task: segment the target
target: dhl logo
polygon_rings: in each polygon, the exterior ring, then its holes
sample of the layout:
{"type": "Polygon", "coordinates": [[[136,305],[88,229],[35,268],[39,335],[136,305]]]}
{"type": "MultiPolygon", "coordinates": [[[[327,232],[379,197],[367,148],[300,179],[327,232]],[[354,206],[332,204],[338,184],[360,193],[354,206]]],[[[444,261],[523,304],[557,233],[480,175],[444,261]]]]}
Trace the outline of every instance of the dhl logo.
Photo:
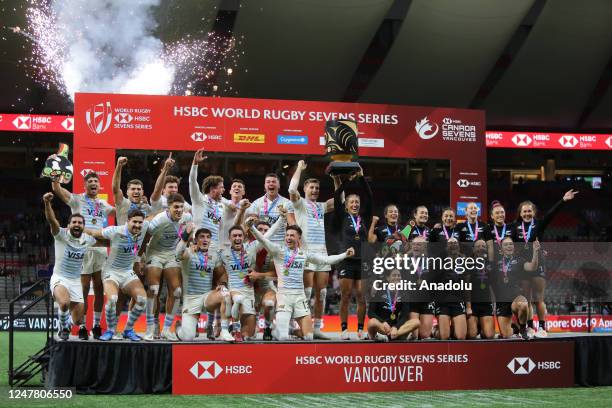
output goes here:
{"type": "Polygon", "coordinates": [[[261,144],[265,143],[265,135],[263,134],[249,134],[235,133],[234,136],[234,142],[237,143],[256,143],[261,144]]]}

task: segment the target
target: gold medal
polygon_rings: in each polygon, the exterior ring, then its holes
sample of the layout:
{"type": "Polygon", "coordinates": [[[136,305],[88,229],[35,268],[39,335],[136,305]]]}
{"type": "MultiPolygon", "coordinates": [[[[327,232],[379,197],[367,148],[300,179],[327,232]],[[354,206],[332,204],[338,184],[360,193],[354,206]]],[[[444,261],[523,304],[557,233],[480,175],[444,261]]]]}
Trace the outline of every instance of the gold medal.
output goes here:
{"type": "Polygon", "coordinates": [[[213,219],[213,223],[215,224],[219,224],[219,220],[215,219],[213,219]]]}
{"type": "Polygon", "coordinates": [[[93,225],[96,225],[97,223],[97,219],[93,218],[92,217],[92,221],[91,221],[93,225]]]}
{"type": "Polygon", "coordinates": [[[201,272],[200,270],[200,276],[205,277],[206,273],[207,273],[206,270],[202,270],[201,272]]]}
{"type": "Polygon", "coordinates": [[[486,285],[483,283],[480,284],[480,289],[483,290],[486,288],[486,285]]]}
{"type": "Polygon", "coordinates": [[[361,240],[360,239],[360,236],[359,235],[355,235],[354,239],[357,241],[361,240]]]}
{"type": "Polygon", "coordinates": [[[283,273],[285,276],[289,276],[289,270],[287,269],[285,269],[283,273]]]}
{"type": "Polygon", "coordinates": [[[507,284],[509,281],[507,277],[504,277],[503,281],[505,281],[503,282],[507,284]]]}
{"type": "Polygon", "coordinates": [[[240,279],[244,279],[245,274],[243,272],[239,272],[239,277],[240,279]]]}
{"type": "Polygon", "coordinates": [[[395,313],[391,313],[390,318],[391,320],[395,320],[396,318],[396,317],[395,313]]]}
{"type": "Polygon", "coordinates": [[[420,277],[417,281],[417,282],[420,286],[422,282],[422,280],[420,277]]]}

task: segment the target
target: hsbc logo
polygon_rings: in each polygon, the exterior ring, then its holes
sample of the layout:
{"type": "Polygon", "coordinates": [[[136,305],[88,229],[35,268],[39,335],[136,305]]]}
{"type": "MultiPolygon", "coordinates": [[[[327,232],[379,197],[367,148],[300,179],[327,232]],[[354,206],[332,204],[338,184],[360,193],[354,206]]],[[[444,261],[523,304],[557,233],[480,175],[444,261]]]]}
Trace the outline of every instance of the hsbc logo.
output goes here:
{"type": "Polygon", "coordinates": [[[89,108],[86,112],[86,122],[89,128],[93,133],[97,134],[101,134],[108,130],[111,124],[112,120],[112,112],[111,105],[109,101],[97,104],[89,108]]]}
{"type": "Polygon", "coordinates": [[[529,146],[532,142],[532,138],[527,134],[515,134],[512,138],[512,142],[517,146],[529,146]]]}
{"type": "Polygon", "coordinates": [[[466,179],[458,179],[456,183],[460,188],[466,188],[471,186],[478,187],[479,187],[483,184],[479,181],[470,181],[466,179]]]}
{"type": "Polygon", "coordinates": [[[130,123],[132,122],[133,118],[129,113],[117,113],[114,118],[117,123],[125,124],[130,123]]]}
{"type": "Polygon", "coordinates": [[[85,177],[87,174],[95,172],[93,169],[82,169],[80,173],[82,177],[85,177]]]}
{"type": "Polygon", "coordinates": [[[68,131],[73,131],[74,129],[74,118],[66,118],[65,120],[61,122],[61,126],[68,131]]]}
{"type": "Polygon", "coordinates": [[[535,369],[536,365],[530,358],[526,357],[514,357],[507,365],[508,369],[515,375],[526,375],[530,373],[535,369]]]}
{"type": "Polygon", "coordinates": [[[31,117],[27,116],[18,116],[12,122],[15,127],[15,128],[20,129],[25,129],[23,130],[31,129],[31,117]]]}
{"type": "Polygon", "coordinates": [[[610,136],[610,138],[609,136],[605,142],[606,145],[610,148],[612,148],[612,136],[610,136]]]}
{"type": "Polygon", "coordinates": [[[578,144],[578,140],[575,136],[571,135],[562,135],[559,139],[559,141],[560,145],[566,148],[572,148],[576,146],[578,144]]]}
{"type": "Polygon", "coordinates": [[[198,361],[188,370],[196,379],[201,380],[211,380],[216,378],[223,372],[223,368],[218,364],[214,361],[198,361]]]}
{"type": "Polygon", "coordinates": [[[221,140],[223,136],[219,135],[213,135],[207,134],[203,132],[195,132],[190,135],[191,139],[196,142],[203,142],[207,140],[221,140]]]}

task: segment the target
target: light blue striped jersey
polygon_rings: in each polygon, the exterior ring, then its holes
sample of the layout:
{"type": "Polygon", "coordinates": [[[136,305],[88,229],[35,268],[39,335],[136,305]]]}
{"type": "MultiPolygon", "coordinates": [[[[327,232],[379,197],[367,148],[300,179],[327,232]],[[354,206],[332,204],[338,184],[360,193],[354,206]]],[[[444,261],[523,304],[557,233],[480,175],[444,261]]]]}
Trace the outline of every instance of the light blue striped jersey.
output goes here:
{"type": "Polygon", "coordinates": [[[67,228],[60,228],[58,233],[54,236],[55,262],[53,269],[53,274],[72,279],[76,279],[80,278],[84,258],[87,248],[95,244],[97,239],[83,232],[80,238],[74,238],[67,228]]]}
{"type": "Polygon", "coordinates": [[[249,287],[253,288],[245,284],[244,279],[248,273],[250,268],[254,268],[256,257],[256,245],[250,245],[247,247],[243,247],[242,251],[235,251],[230,247],[224,248],[221,252],[221,260],[224,266],[228,276],[228,284],[230,290],[237,290],[249,287]]]}
{"type": "Polygon", "coordinates": [[[214,268],[222,264],[218,251],[210,250],[206,252],[187,250],[188,255],[183,259],[182,264],[183,288],[186,294],[191,295],[202,295],[212,290],[214,268]]]}
{"type": "Polygon", "coordinates": [[[128,232],[127,224],[107,227],[103,229],[102,234],[106,239],[110,240],[110,253],[103,267],[103,271],[132,272],[134,261],[139,251],[150,224],[148,221],[144,221],[140,233],[135,236],[128,232]]]}
{"type": "MultiPolygon", "coordinates": [[[[282,204],[284,208],[288,210],[288,213],[294,213],[294,209],[290,200],[279,195],[275,200],[269,200],[266,194],[253,202],[247,211],[247,214],[256,214],[260,220],[265,221],[272,225],[277,221],[280,215],[277,207],[282,204]]],[[[286,229],[286,225],[282,225],[270,239],[272,242],[280,244],[284,242],[286,229]]]]}
{"type": "Polygon", "coordinates": [[[77,213],[81,214],[85,220],[85,228],[96,230],[102,229],[104,227],[108,224],[107,216],[114,210],[114,207],[110,206],[106,201],[98,198],[93,199],[87,196],[85,193],[79,194],[72,193],[68,204],[71,209],[72,214],[77,213]]]}
{"type": "Polygon", "coordinates": [[[179,241],[179,233],[182,233],[187,223],[192,221],[192,215],[184,212],[179,222],[172,221],[168,212],[164,211],[154,217],[149,226],[149,233],[152,235],[147,250],[161,252],[170,251],[174,252],[179,241]]]}

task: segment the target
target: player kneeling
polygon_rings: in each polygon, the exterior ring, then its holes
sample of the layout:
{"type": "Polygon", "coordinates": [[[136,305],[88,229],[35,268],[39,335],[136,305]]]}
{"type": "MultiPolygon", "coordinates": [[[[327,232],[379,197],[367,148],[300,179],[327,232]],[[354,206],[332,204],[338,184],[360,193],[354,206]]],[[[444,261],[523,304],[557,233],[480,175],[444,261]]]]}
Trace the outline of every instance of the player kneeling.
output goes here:
{"type": "Polygon", "coordinates": [[[212,313],[219,308],[221,313],[221,326],[220,339],[233,343],[234,339],[228,331],[229,322],[226,316],[226,308],[229,308],[230,296],[228,289],[222,284],[213,289],[213,278],[215,269],[223,265],[217,252],[209,250],[212,235],[210,230],[203,228],[197,230],[194,239],[194,244],[188,249],[188,243],[193,227],[189,224],[181,235],[181,241],[177,247],[177,260],[182,261],[183,298],[182,319],[180,327],[176,331],[178,339],[184,341],[192,341],[196,336],[198,319],[204,308],[206,312],[212,313]]]}
{"type": "MultiPolygon", "coordinates": [[[[389,290],[388,285],[386,290],[377,290],[374,299],[370,302],[368,310],[368,322],[367,327],[369,339],[377,341],[398,340],[403,340],[407,339],[408,335],[419,327],[420,323],[418,318],[410,318],[410,306],[406,299],[402,299],[402,294],[397,290],[389,290]]],[[[386,272],[385,279],[387,283],[394,285],[400,282],[402,278],[400,271],[396,269],[386,272]]]]}
{"type": "Polygon", "coordinates": [[[345,253],[331,256],[325,256],[317,253],[304,250],[300,248],[302,231],[298,226],[294,225],[286,227],[285,242],[282,246],[273,243],[265,237],[251,224],[249,228],[256,238],[271,255],[277,272],[278,284],[276,320],[276,339],[283,341],[289,339],[289,323],[292,317],[297,321],[304,339],[313,340],[312,323],[310,316],[309,301],[304,294],[304,270],[307,262],[319,265],[332,265],[340,262],[346,258],[353,256],[355,252],[352,247],[347,249],[345,253]]]}
{"type": "Polygon", "coordinates": [[[110,341],[115,333],[117,325],[117,315],[116,310],[119,290],[133,299],[135,303],[128,315],[128,321],[123,332],[123,338],[133,341],[140,341],[141,337],[136,334],[133,328],[136,321],[144,311],[146,304],[146,293],[142,283],[133,270],[133,265],[149,226],[149,221],[145,220],[144,213],[136,208],[128,212],[127,221],[124,225],[107,227],[101,230],[86,231],[98,240],[110,242],[110,253],[101,271],[104,278],[104,289],[107,301],[106,306],[106,314],[107,330],[99,339],[103,341],[110,341]]]}

